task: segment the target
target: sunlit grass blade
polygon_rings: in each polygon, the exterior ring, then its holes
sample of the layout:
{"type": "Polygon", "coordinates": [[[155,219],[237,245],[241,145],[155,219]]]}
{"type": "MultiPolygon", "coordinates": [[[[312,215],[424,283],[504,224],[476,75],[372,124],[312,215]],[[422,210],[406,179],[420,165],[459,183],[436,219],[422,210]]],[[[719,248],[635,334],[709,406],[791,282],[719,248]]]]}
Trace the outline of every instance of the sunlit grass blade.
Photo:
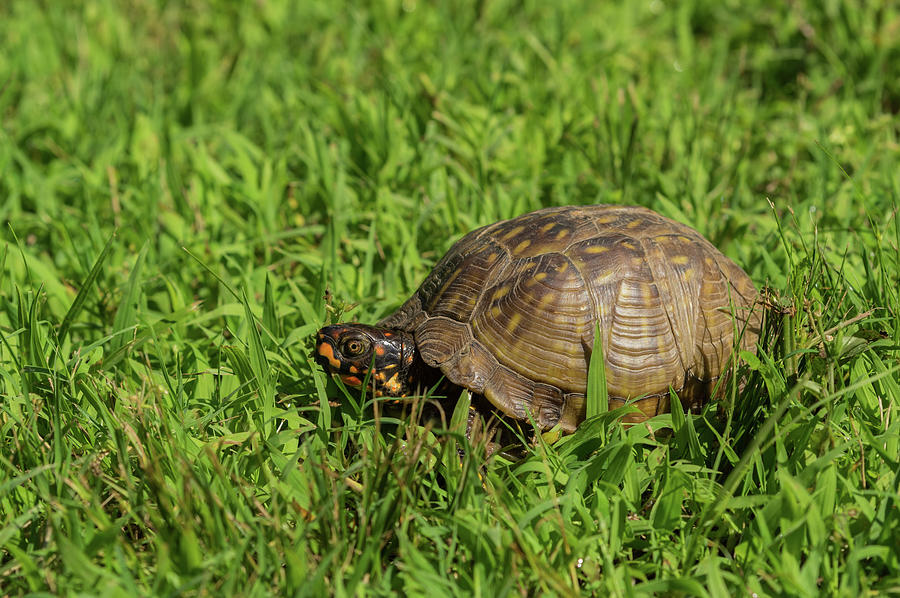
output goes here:
{"type": "MultiPolygon", "coordinates": [[[[262,323],[264,327],[269,333],[277,338],[282,337],[282,332],[280,328],[280,321],[277,315],[277,310],[270,277],[267,272],[265,283],[265,291],[263,307],[263,314],[262,323]]],[[[268,338],[265,340],[269,341],[272,339],[268,338]]]]}
{"type": "Polygon", "coordinates": [[[608,411],[609,398],[606,380],[606,368],[602,342],[602,335],[599,324],[596,323],[594,329],[594,340],[589,363],[588,372],[586,406],[587,417],[590,418],[608,411]]]}
{"type": "Polygon", "coordinates": [[[58,335],[58,343],[62,346],[66,339],[70,327],[72,323],[79,315],[89,294],[95,290],[94,285],[101,273],[103,264],[112,247],[116,235],[115,230],[110,236],[94,263],[93,267],[87,277],[82,283],[78,293],[70,308],[66,313],[59,328],[58,335]]]}
{"type": "Polygon", "coordinates": [[[258,391],[263,425],[268,434],[274,425],[273,416],[275,407],[274,402],[274,390],[268,361],[257,324],[257,320],[251,310],[246,293],[242,291],[241,299],[244,309],[247,332],[249,337],[248,342],[249,361],[252,375],[258,391]]]}
{"type": "Polygon", "coordinates": [[[136,316],[141,289],[143,264],[148,250],[148,243],[144,243],[134,262],[113,322],[112,334],[114,335],[110,342],[109,350],[113,353],[126,345],[130,339],[124,334],[127,330],[137,326],[138,321],[136,316]]]}

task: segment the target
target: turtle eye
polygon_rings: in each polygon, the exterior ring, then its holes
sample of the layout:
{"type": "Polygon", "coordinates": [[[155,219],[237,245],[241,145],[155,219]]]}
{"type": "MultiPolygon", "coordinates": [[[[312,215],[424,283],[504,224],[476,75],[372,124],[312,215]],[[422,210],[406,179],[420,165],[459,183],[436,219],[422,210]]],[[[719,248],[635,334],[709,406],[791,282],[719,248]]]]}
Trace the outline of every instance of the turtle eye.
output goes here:
{"type": "Polygon", "coordinates": [[[351,357],[355,357],[363,354],[367,351],[369,344],[366,340],[359,338],[351,338],[342,343],[341,348],[341,352],[346,356],[351,357]]]}

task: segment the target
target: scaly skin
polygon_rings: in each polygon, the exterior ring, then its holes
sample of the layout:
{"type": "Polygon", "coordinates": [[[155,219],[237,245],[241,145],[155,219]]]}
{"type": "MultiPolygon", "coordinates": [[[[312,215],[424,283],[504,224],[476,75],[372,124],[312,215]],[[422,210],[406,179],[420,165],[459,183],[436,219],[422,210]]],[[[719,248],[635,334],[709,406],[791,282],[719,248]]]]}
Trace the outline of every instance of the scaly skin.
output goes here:
{"type": "Polygon", "coordinates": [[[317,332],[315,359],[327,372],[338,376],[348,387],[361,388],[368,375],[370,387],[376,397],[406,397],[415,392],[424,381],[420,379],[421,363],[412,333],[354,323],[326,326],[317,332]]]}

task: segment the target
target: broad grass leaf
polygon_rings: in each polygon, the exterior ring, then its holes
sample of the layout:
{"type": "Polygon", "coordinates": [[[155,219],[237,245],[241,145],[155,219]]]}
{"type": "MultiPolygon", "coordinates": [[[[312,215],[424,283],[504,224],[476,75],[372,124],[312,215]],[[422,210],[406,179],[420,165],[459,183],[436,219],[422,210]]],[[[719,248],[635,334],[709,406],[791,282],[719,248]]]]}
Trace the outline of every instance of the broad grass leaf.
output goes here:
{"type": "Polygon", "coordinates": [[[72,322],[78,317],[90,292],[94,290],[94,284],[101,273],[103,264],[111,249],[116,236],[115,230],[110,236],[94,263],[92,268],[86,279],[83,282],[73,302],[63,319],[60,325],[58,335],[58,344],[63,345],[72,322]]]}
{"type": "Polygon", "coordinates": [[[600,330],[599,323],[595,323],[594,332],[594,341],[589,362],[587,388],[586,407],[586,417],[590,418],[599,415],[608,411],[609,398],[606,380],[606,369],[602,343],[602,335],[600,330]]]}
{"type": "Polygon", "coordinates": [[[281,321],[278,316],[272,283],[268,271],[265,280],[265,291],[264,295],[262,325],[268,332],[265,340],[268,348],[273,348],[275,344],[275,338],[281,338],[283,334],[281,327],[281,321]],[[271,335],[275,335],[273,339],[271,335]]]}
{"type": "Polygon", "coordinates": [[[662,482],[662,486],[658,491],[657,497],[651,513],[651,518],[654,528],[664,531],[673,531],[678,527],[681,520],[683,502],[690,485],[681,472],[674,468],[669,467],[666,471],[662,482]]]}
{"type": "Polygon", "coordinates": [[[129,340],[126,332],[138,326],[137,311],[137,304],[139,300],[141,291],[142,271],[148,248],[149,242],[145,242],[138,254],[133,265],[113,322],[112,338],[110,342],[109,352],[114,353],[123,348],[129,340]]]}

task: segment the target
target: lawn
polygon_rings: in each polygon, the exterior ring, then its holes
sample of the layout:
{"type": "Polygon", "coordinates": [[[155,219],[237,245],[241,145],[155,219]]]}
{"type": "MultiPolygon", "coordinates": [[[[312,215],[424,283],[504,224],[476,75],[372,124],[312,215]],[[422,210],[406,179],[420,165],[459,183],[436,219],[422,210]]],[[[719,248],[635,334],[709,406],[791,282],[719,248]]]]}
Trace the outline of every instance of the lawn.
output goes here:
{"type": "Polygon", "coordinates": [[[891,2],[648,1],[628,2],[485,0],[348,2],[263,0],[12,2],[0,3],[0,587],[0,595],[476,595],[870,596],[900,593],[900,6],[891,2]],[[695,416],[677,411],[628,428],[616,422],[621,412],[600,414],[563,439],[523,434],[516,456],[485,457],[484,445],[463,437],[468,398],[444,402],[445,422],[390,412],[328,379],[311,360],[312,334],[323,324],[347,319],[373,323],[400,305],[456,239],[478,226],[548,205],[638,203],[696,228],[766,288],[771,313],[758,352],[743,354],[723,399],[695,416]]]}

